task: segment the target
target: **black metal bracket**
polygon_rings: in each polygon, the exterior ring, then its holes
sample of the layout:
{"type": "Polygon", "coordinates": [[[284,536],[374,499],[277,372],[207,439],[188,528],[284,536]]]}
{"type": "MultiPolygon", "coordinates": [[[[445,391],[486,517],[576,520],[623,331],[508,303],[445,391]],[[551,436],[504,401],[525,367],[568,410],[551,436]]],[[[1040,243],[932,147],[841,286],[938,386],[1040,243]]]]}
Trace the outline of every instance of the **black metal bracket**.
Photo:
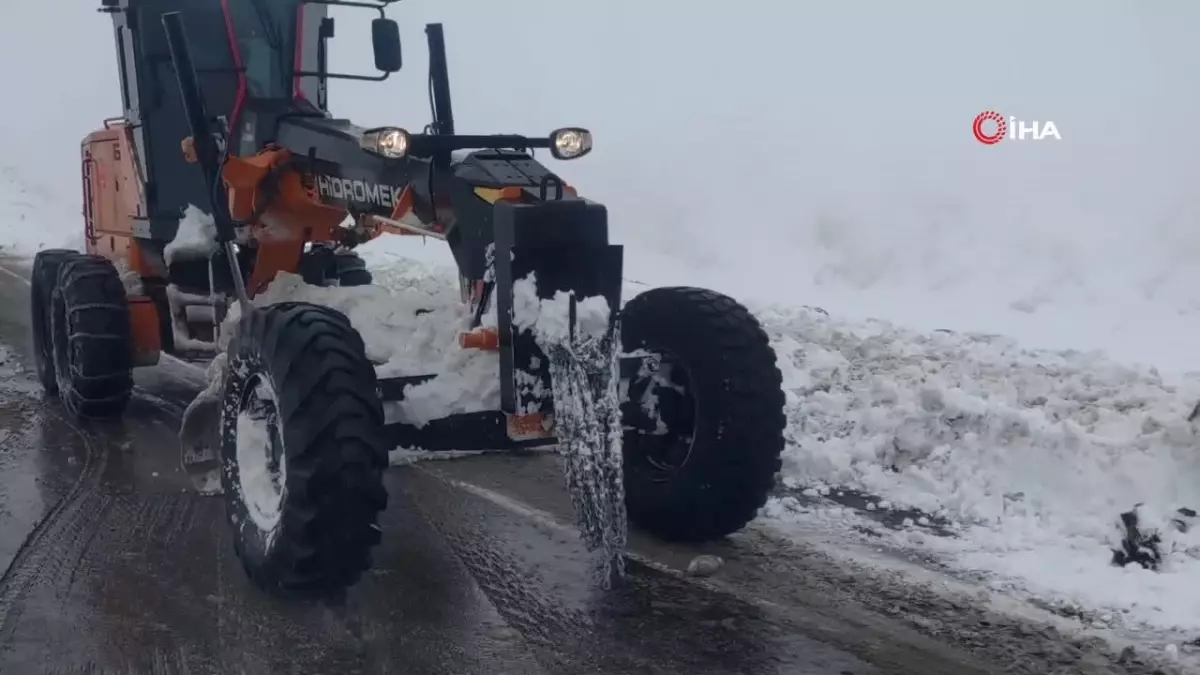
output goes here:
{"type": "Polygon", "coordinates": [[[164,13],[161,18],[166,34],[168,46],[181,95],[182,103],[196,156],[213,202],[213,216],[221,244],[235,240],[235,232],[229,215],[227,196],[220,183],[221,160],[223,152],[206,111],[204,101],[181,12],[164,13]]]}

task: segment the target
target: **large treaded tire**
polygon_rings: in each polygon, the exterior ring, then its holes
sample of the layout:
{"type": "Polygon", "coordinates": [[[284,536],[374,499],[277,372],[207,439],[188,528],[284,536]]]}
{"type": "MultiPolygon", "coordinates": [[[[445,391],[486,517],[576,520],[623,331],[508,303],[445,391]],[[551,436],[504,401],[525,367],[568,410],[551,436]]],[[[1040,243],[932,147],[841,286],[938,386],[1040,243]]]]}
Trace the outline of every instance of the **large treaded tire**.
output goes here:
{"type": "Polygon", "coordinates": [[[343,314],[329,308],[303,303],[283,303],[258,309],[242,320],[229,346],[221,422],[222,479],[229,521],[234,529],[235,548],[251,580],[263,590],[287,593],[328,593],[353,585],[371,565],[370,549],[381,541],[376,515],[387,506],[387,494],[382,482],[389,449],[384,436],[384,420],[374,368],[367,358],[362,338],[343,314]],[[242,491],[238,451],[238,415],[255,382],[264,380],[273,388],[284,464],[280,470],[281,506],[278,522],[267,531],[254,520],[242,491]]]}
{"type": "Polygon", "coordinates": [[[51,317],[52,294],[57,283],[60,268],[63,262],[81,255],[78,251],[65,249],[49,249],[38,252],[35,256],[31,276],[31,296],[30,301],[32,342],[34,354],[35,368],[40,382],[47,396],[54,397],[59,393],[54,364],[54,347],[52,338],[51,317]]]}
{"type": "Polygon", "coordinates": [[[782,378],[767,336],[757,319],[743,306],[727,296],[708,290],[684,287],[652,288],[629,301],[621,312],[623,351],[644,350],[670,358],[687,373],[687,410],[677,417],[687,420],[675,427],[668,418],[666,437],[643,435],[627,428],[624,439],[624,463],[628,517],[633,524],[658,537],[669,541],[700,542],[719,539],[743,528],[765,504],[780,468],[786,422],[782,378]],[[687,458],[666,473],[647,461],[648,443],[655,438],[672,440],[682,446],[687,458]]]}
{"type": "Polygon", "coordinates": [[[85,419],[117,418],[122,415],[131,396],[133,385],[132,373],[133,339],[130,313],[123,284],[112,262],[101,256],[78,254],[61,260],[56,283],[51,295],[50,335],[53,347],[53,364],[59,396],[66,410],[75,417],[85,419]]]}

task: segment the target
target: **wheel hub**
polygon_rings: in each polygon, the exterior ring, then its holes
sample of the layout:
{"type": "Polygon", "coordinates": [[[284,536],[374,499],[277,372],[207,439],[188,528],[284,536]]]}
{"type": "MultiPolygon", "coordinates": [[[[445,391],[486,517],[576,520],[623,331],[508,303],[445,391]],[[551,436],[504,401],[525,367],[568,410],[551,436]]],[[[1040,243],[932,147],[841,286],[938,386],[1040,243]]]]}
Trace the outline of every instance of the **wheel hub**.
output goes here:
{"type": "Polygon", "coordinates": [[[623,408],[623,417],[627,420],[625,442],[650,472],[655,481],[665,481],[682,468],[690,458],[698,416],[697,402],[692,392],[692,376],[680,359],[669,353],[652,353],[647,356],[636,376],[630,378],[623,408]]]}
{"type": "Polygon", "coordinates": [[[249,515],[259,529],[267,533],[275,530],[281,518],[286,489],[286,457],[283,446],[276,395],[269,381],[262,374],[253,376],[247,386],[238,412],[236,433],[239,486],[249,515]]]}

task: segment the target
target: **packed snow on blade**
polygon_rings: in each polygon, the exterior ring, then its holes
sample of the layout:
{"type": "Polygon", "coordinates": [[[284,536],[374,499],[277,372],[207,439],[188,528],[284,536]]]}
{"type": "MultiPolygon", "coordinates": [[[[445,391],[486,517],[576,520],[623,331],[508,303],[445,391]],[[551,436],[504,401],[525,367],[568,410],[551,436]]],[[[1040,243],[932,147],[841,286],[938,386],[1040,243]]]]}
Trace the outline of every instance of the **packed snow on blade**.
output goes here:
{"type": "Polygon", "coordinates": [[[578,519],[585,546],[592,552],[599,552],[596,572],[605,588],[624,577],[624,551],[628,539],[622,461],[622,434],[618,387],[619,325],[610,326],[610,309],[605,298],[598,296],[577,300],[574,296],[559,290],[552,299],[539,299],[534,274],[514,283],[513,323],[516,328],[532,331],[539,347],[549,359],[559,451],[564,458],[567,485],[578,519]]]}

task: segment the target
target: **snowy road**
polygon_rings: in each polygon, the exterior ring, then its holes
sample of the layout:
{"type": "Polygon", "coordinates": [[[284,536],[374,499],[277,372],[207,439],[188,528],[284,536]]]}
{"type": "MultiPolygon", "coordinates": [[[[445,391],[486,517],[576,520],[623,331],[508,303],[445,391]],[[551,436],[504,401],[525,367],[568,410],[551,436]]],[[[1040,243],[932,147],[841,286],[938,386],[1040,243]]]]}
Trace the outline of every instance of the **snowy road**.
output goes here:
{"type": "Polygon", "coordinates": [[[935,593],[917,591],[901,579],[859,572],[818,552],[755,529],[707,549],[681,550],[632,535],[631,584],[606,594],[590,584],[589,560],[572,526],[571,508],[553,457],[484,457],[395,468],[387,475],[391,502],[380,523],[385,535],[372,573],[338,606],[277,602],[250,588],[231,550],[220,500],[195,496],[175,461],[178,414],[200,385],[193,370],[171,362],[139,373],[138,392],[124,424],[74,429],[42,395],[28,366],[27,292],[19,265],[5,260],[0,282],[0,354],[0,570],[0,672],[311,673],[592,673],[801,674],[1150,673],[1137,663],[1115,665],[1108,651],[935,593]],[[721,554],[727,565],[713,578],[697,581],[681,573],[698,553],[721,554]]]}

